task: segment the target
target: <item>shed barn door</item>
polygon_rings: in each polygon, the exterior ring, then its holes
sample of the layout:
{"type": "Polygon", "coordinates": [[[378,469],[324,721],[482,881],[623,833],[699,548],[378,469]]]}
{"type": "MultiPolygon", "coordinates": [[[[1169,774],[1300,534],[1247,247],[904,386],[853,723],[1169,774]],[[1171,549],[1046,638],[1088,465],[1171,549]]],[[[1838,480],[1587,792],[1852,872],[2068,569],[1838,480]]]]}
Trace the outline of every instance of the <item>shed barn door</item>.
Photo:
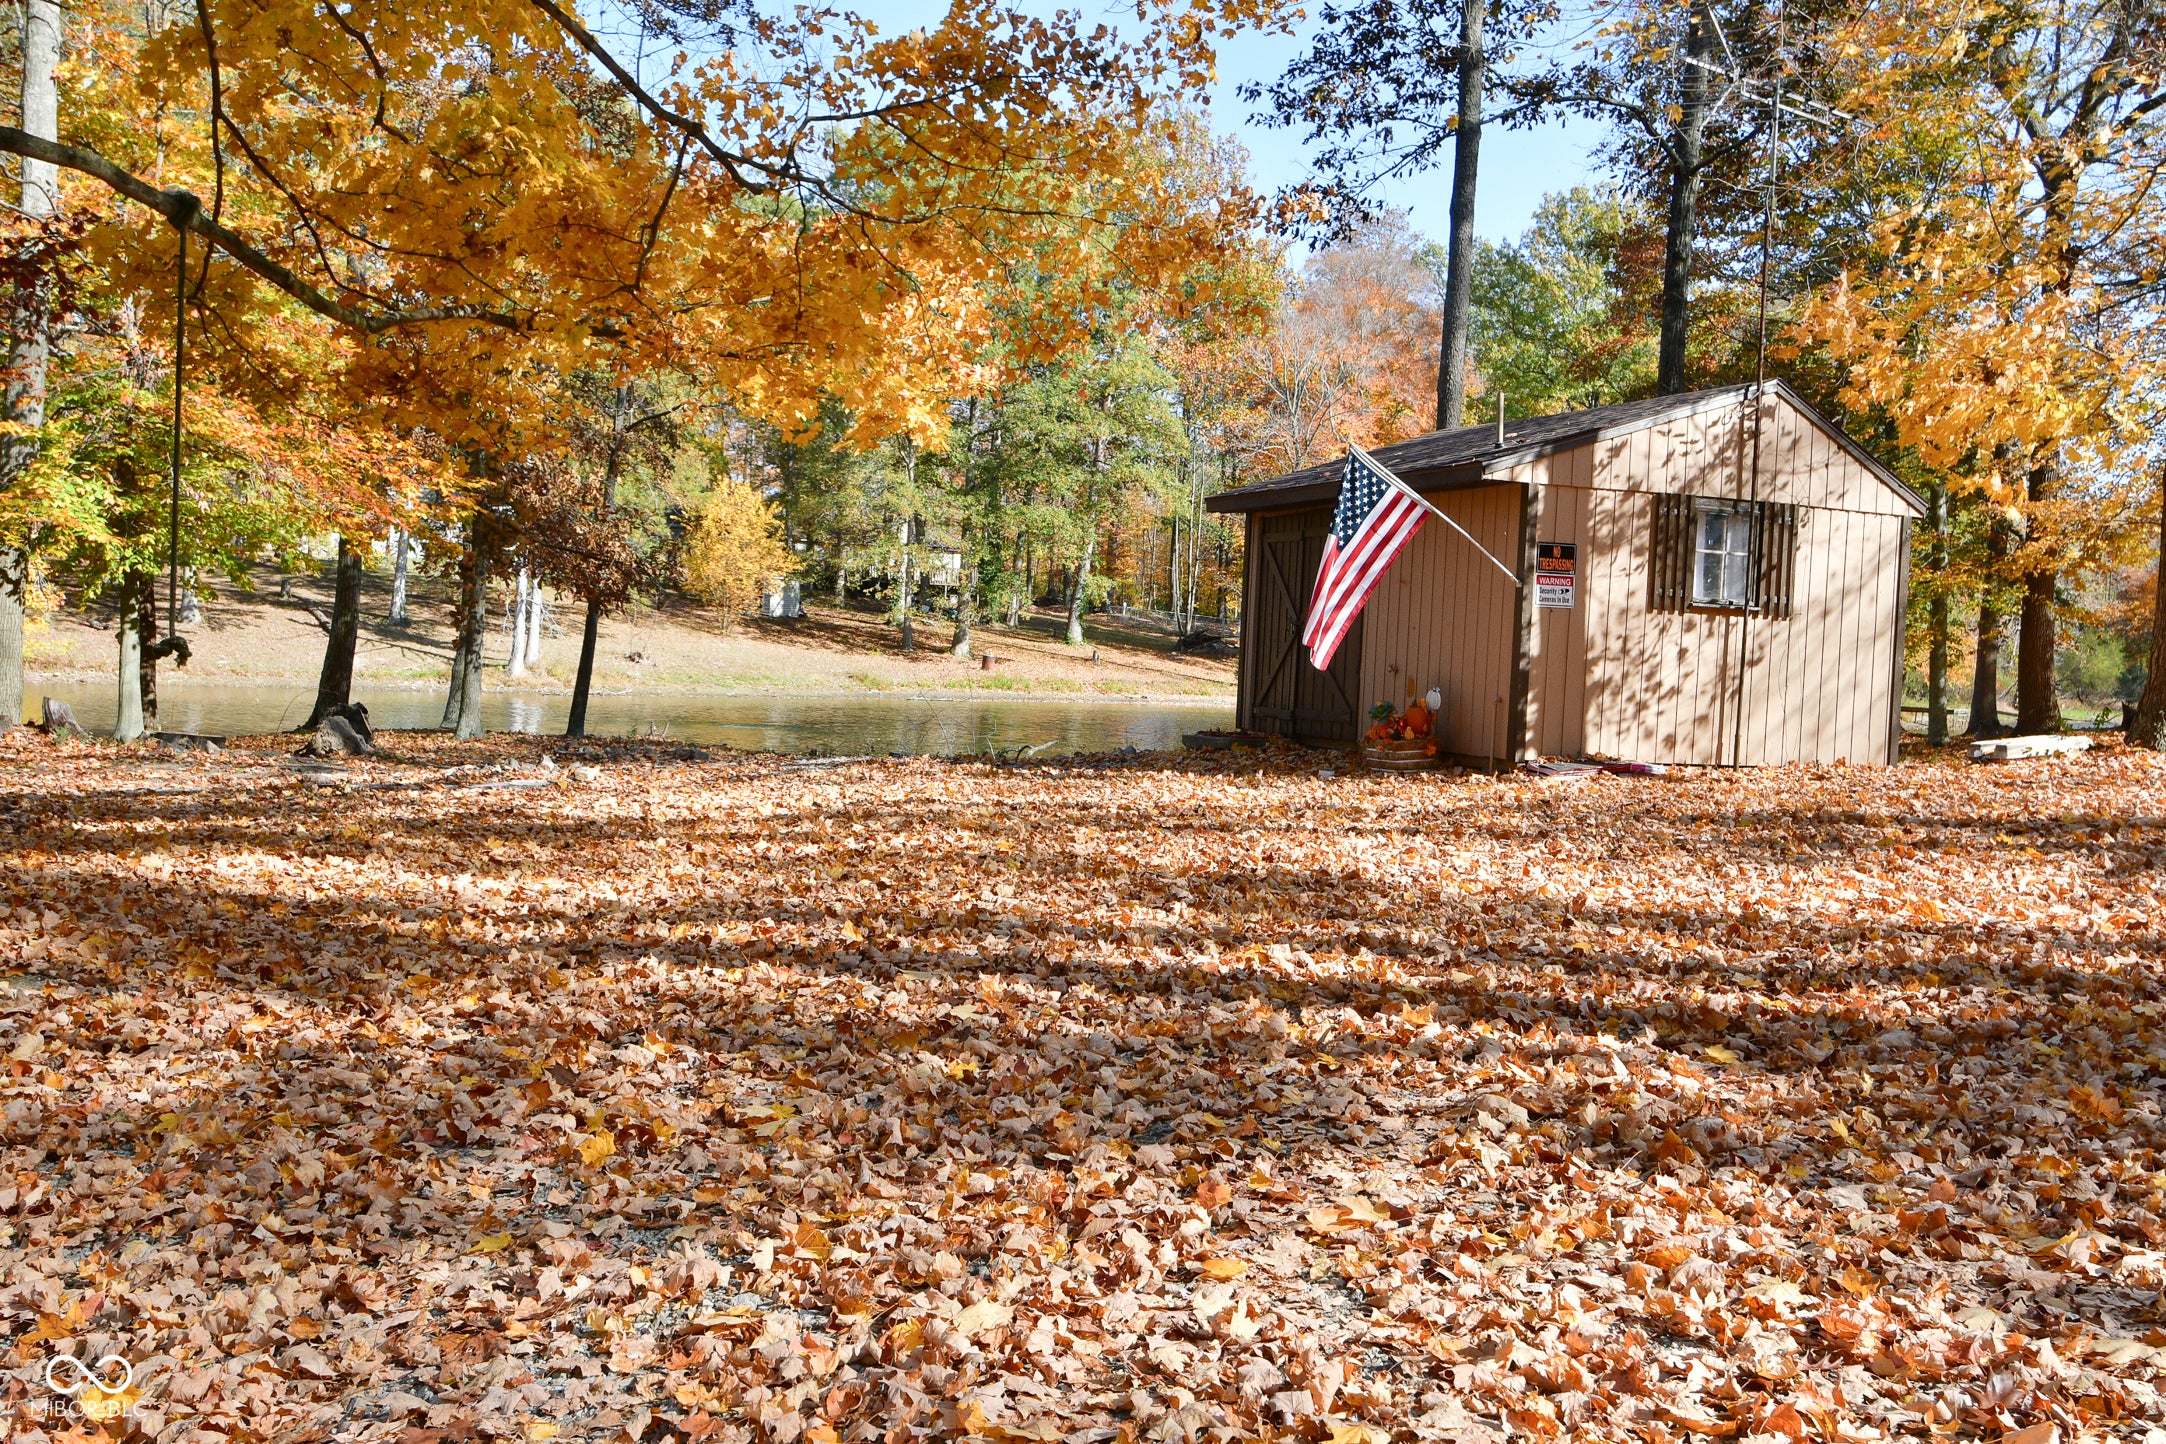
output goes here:
{"type": "Polygon", "coordinates": [[[1244,660],[1251,686],[1247,711],[1250,728],[1291,738],[1352,743],[1361,733],[1359,690],[1363,623],[1358,617],[1336,652],[1328,673],[1313,668],[1299,639],[1332,516],[1332,507],[1262,516],[1251,552],[1245,610],[1253,622],[1252,655],[1244,660]]]}

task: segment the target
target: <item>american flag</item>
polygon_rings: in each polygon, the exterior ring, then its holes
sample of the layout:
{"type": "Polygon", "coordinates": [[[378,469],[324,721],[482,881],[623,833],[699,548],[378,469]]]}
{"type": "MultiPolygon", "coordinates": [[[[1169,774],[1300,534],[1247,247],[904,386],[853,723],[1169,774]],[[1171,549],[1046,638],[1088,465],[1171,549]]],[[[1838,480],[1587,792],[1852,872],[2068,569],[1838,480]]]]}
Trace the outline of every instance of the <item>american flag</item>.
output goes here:
{"type": "Polygon", "coordinates": [[[1423,525],[1429,506],[1412,490],[1357,447],[1349,452],[1331,529],[1318,570],[1302,639],[1317,670],[1328,670],[1338,646],[1390,565],[1423,525]]]}

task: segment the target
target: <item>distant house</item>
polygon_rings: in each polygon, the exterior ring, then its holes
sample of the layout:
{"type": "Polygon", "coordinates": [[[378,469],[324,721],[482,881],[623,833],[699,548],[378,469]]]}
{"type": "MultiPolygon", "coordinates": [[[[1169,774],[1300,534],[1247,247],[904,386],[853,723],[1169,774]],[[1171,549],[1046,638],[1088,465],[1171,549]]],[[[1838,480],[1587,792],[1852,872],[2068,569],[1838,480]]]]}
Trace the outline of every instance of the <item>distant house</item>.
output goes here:
{"type": "Polygon", "coordinates": [[[922,531],[915,539],[920,547],[924,579],[931,587],[945,591],[953,591],[960,583],[964,558],[964,548],[960,539],[951,534],[922,531]]]}
{"type": "Polygon", "coordinates": [[[1247,546],[1238,709],[1241,726],[1312,741],[1352,743],[1372,706],[1442,689],[1439,735],[1445,751],[1471,760],[1600,755],[1649,761],[1712,764],[1894,760],[1898,742],[1910,528],[1924,503],[1886,467],[1784,385],[1771,383],[1756,408],[1749,385],[1507,422],[1432,433],[1373,453],[1529,582],[1520,587],[1434,516],[1387,574],[1326,673],[1314,670],[1299,639],[1344,460],[1211,497],[1211,510],[1246,515],[1247,546]]]}

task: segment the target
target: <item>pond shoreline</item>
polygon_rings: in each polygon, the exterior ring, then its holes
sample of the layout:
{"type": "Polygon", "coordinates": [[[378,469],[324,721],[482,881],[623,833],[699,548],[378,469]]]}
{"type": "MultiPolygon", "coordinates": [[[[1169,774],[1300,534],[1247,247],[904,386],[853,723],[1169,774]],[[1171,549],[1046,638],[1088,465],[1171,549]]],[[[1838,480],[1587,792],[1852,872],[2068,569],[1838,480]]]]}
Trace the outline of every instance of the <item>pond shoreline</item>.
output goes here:
{"type": "MultiPolygon", "coordinates": [[[[672,602],[668,607],[602,617],[593,654],[592,694],[708,697],[938,695],[1124,699],[1157,704],[1175,698],[1230,698],[1239,669],[1229,658],[1177,653],[1172,636],[1105,613],[1086,616],[1084,644],[1067,645],[1065,613],[1033,608],[1013,625],[982,619],[974,626],[971,658],[954,657],[952,624],[921,625],[908,652],[897,627],[883,614],[811,602],[798,619],[726,618],[709,609],[672,602]]],[[[250,593],[226,592],[208,602],[199,621],[183,628],[194,651],[189,668],[161,668],[160,684],[289,687],[312,695],[324,661],[325,632],[316,617],[333,605],[325,577],[297,577],[290,601],[275,595],[280,578],[265,570],[250,593]]],[[[453,644],[452,599],[442,578],[417,578],[406,623],[389,624],[383,576],[367,573],[353,671],[355,687],[404,694],[446,689],[453,644]]],[[[113,688],[116,639],[109,616],[62,610],[44,619],[25,657],[31,687],[113,688]]],[[[555,621],[519,677],[510,675],[508,639],[495,612],[483,647],[487,689],[530,699],[568,696],[577,675],[583,639],[567,598],[550,608],[555,621]]]]}
{"type": "MultiPolygon", "coordinates": [[[[692,684],[590,689],[590,699],[614,697],[852,699],[870,697],[901,701],[914,700],[963,702],[1000,701],[1121,705],[1234,706],[1236,695],[1231,685],[1223,691],[1166,693],[1012,688],[993,685],[947,684],[936,687],[873,686],[851,687],[779,683],[713,686],[692,684]]],[[[224,674],[191,676],[179,671],[161,671],[161,695],[177,689],[196,690],[216,687],[293,690],[313,695],[317,681],[278,674],[224,674]]],[[[24,672],[25,700],[34,697],[39,686],[118,686],[113,670],[24,672]]],[[[446,693],[446,679],[355,677],[353,692],[446,693]]],[[[498,679],[484,684],[485,696],[570,699],[574,689],[560,684],[515,682],[498,679]]]]}
{"type": "MultiPolygon", "coordinates": [[[[653,737],[790,754],[885,753],[952,756],[1029,751],[1034,755],[1175,748],[1184,733],[1228,725],[1233,699],[1184,697],[1157,700],[1085,694],[1024,695],[913,689],[850,691],[831,689],[798,691],[597,691],[588,699],[587,737],[653,737]]],[[[173,681],[160,687],[159,728],[217,736],[264,736],[288,732],[306,718],[314,697],[314,684],[173,681]]],[[[561,689],[499,688],[483,692],[482,718],[486,731],[561,737],[568,720],[569,693],[561,689]]],[[[357,679],[350,694],[369,708],[372,725],[385,731],[429,731],[440,725],[443,690],[357,679]]],[[[48,678],[27,688],[31,712],[43,695],[69,702],[82,726],[96,734],[110,731],[115,707],[114,688],[106,677],[77,682],[48,678]]]]}

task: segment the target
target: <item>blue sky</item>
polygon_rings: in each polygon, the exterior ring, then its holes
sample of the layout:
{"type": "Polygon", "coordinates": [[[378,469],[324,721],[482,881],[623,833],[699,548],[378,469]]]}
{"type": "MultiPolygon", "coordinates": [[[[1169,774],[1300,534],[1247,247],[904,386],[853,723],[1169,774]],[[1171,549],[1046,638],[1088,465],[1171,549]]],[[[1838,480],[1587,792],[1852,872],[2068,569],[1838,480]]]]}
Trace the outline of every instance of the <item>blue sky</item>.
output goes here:
{"type": "MultiPolygon", "coordinates": [[[[1478,234],[1495,241],[1515,238],[1525,229],[1543,196],[1597,178],[1590,156],[1601,128],[1580,120],[1518,131],[1492,126],[1484,129],[1475,218],[1478,234]]],[[[1308,173],[1308,160],[1298,132],[1266,129],[1249,123],[1250,108],[1234,94],[1243,81],[1274,79],[1306,46],[1303,36],[1245,34],[1220,47],[1220,81],[1210,99],[1216,129],[1237,136],[1250,150],[1252,182],[1266,191],[1301,181],[1308,173]]],[[[1399,182],[1382,194],[1387,203],[1409,212],[1416,231],[1441,242],[1447,234],[1451,170],[1448,158],[1432,171],[1399,182]]]]}
{"type": "MultiPolygon", "coordinates": [[[[1598,136],[1598,126],[1585,122],[1547,125],[1530,131],[1484,130],[1476,213],[1478,233],[1493,240],[1514,239],[1524,230],[1543,195],[1589,181],[1596,174],[1588,155],[1598,136]]],[[[1250,108],[1234,95],[1241,82],[1273,79],[1304,46],[1301,36],[1245,34],[1221,45],[1219,81],[1208,101],[1216,129],[1240,139],[1251,152],[1251,182],[1267,192],[1302,180],[1309,162],[1297,132],[1267,130],[1249,123],[1250,108]]],[[[1382,195],[1387,203],[1410,212],[1414,228],[1440,242],[1446,235],[1450,173],[1448,161],[1431,172],[1399,182],[1382,195]]],[[[946,0],[842,0],[843,6],[872,19],[886,35],[937,24],[946,12],[946,0]]],[[[1084,14],[1127,30],[1134,27],[1133,7],[1100,7],[1085,0],[1084,14]]],[[[1039,0],[1024,0],[1023,8],[1040,13],[1056,8],[1039,0]]]]}

